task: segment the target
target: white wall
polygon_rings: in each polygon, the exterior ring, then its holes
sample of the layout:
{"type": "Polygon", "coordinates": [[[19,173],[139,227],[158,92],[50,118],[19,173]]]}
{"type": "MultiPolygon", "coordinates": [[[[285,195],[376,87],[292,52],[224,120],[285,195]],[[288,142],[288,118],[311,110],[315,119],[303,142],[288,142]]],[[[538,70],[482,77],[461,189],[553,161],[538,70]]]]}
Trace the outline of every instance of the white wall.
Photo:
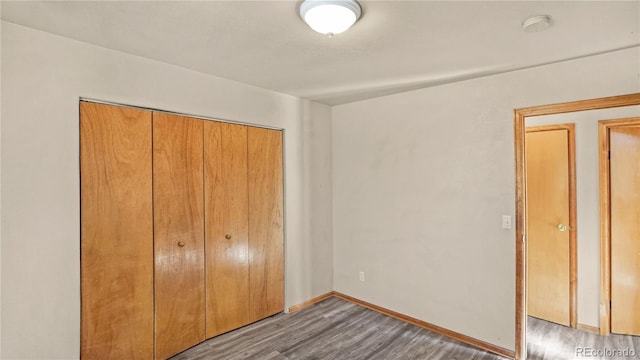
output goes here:
{"type": "Polygon", "coordinates": [[[286,216],[285,303],[287,307],[332,290],[332,270],[331,207],[331,108],[297,98],[67,39],[2,21],[1,115],[2,237],[2,325],[2,359],[73,359],[79,356],[80,313],[79,252],[79,203],[78,100],[80,96],[142,106],[285,128],[286,216]]]}
{"type": "Polygon", "coordinates": [[[331,148],[332,146],[331,107],[310,101],[312,116],[306,117],[310,120],[303,123],[303,143],[308,145],[302,148],[303,153],[308,151],[310,156],[304,156],[304,176],[308,184],[305,188],[305,201],[306,222],[304,228],[309,230],[308,236],[312,238],[327,241],[314,241],[309,243],[310,247],[304,250],[305,258],[301,257],[297,260],[302,261],[296,268],[306,268],[310,270],[305,278],[299,278],[303,281],[296,286],[305,290],[305,294],[321,295],[333,289],[333,251],[332,182],[331,178],[332,164],[331,148]]]}
{"type": "Polygon", "coordinates": [[[577,244],[577,263],[578,267],[577,280],[578,292],[577,297],[578,323],[592,326],[599,327],[600,265],[599,180],[599,162],[598,121],[605,120],[640,116],[640,105],[620,108],[586,111],[564,114],[532,117],[526,118],[526,127],[556,124],[575,123],[576,157],[577,244]]]}
{"type": "Polygon", "coordinates": [[[514,215],[514,157],[513,108],[629,93],[640,91],[638,48],[612,53],[342,105],[333,107],[334,285],[336,290],[446,328],[513,350],[515,339],[515,231],[501,229],[501,215],[514,215]],[[357,281],[360,269],[368,274],[365,282],[357,281]]]}

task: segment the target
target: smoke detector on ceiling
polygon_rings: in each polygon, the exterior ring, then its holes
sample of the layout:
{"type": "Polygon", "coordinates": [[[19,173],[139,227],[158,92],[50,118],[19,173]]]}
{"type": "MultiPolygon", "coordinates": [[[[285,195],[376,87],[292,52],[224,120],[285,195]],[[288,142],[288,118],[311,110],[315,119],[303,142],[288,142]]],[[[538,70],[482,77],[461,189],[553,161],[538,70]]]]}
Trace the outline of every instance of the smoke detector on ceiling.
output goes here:
{"type": "Polygon", "coordinates": [[[539,32],[545,30],[551,26],[551,17],[548,15],[538,15],[529,17],[523,21],[522,26],[523,30],[527,32],[539,32]]]}

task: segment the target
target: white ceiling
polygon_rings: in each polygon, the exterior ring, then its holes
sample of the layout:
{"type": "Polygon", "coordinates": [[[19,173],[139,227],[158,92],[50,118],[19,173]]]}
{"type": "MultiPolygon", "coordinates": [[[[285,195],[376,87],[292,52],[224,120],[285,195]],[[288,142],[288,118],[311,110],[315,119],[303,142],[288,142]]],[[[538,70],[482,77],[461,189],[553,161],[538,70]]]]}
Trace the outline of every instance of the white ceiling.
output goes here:
{"type": "Polygon", "coordinates": [[[331,105],[584,56],[640,45],[640,1],[470,1],[360,1],[364,15],[349,31],[331,38],[313,32],[298,17],[299,1],[235,1],[2,1],[1,15],[4,20],[105,47],[177,65],[194,70],[318,101],[331,105]],[[527,34],[520,27],[527,15],[550,14],[554,23],[548,31],[527,34]]]}

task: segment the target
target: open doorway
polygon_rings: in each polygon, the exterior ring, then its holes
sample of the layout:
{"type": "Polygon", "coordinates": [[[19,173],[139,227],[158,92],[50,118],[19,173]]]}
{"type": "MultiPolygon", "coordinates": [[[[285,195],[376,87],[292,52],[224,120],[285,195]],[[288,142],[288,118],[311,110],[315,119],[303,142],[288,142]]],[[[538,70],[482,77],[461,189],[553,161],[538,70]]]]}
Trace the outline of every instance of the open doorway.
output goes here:
{"type": "MultiPolygon", "coordinates": [[[[527,204],[526,195],[525,148],[526,143],[525,136],[525,119],[537,116],[572,113],[592,110],[617,108],[640,105],[640,93],[627,95],[595,99],[525,108],[515,110],[515,143],[516,165],[516,347],[516,359],[525,359],[527,352],[527,328],[526,273],[526,240],[525,235],[527,230],[526,225],[526,208],[527,204]]],[[[599,311],[603,311],[601,303],[599,311]]]]}

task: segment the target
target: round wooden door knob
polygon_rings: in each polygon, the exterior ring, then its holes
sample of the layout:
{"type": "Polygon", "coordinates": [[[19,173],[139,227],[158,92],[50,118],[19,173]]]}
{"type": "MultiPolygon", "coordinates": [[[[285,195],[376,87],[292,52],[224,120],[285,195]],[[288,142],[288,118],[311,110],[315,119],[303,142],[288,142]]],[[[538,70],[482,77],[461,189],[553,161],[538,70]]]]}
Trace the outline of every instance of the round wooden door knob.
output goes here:
{"type": "Polygon", "coordinates": [[[178,241],[178,246],[180,247],[184,247],[185,246],[185,242],[180,241],[179,243],[178,241]]]}
{"type": "Polygon", "coordinates": [[[226,239],[231,239],[232,237],[232,236],[228,234],[226,235],[225,236],[226,239]]]}

